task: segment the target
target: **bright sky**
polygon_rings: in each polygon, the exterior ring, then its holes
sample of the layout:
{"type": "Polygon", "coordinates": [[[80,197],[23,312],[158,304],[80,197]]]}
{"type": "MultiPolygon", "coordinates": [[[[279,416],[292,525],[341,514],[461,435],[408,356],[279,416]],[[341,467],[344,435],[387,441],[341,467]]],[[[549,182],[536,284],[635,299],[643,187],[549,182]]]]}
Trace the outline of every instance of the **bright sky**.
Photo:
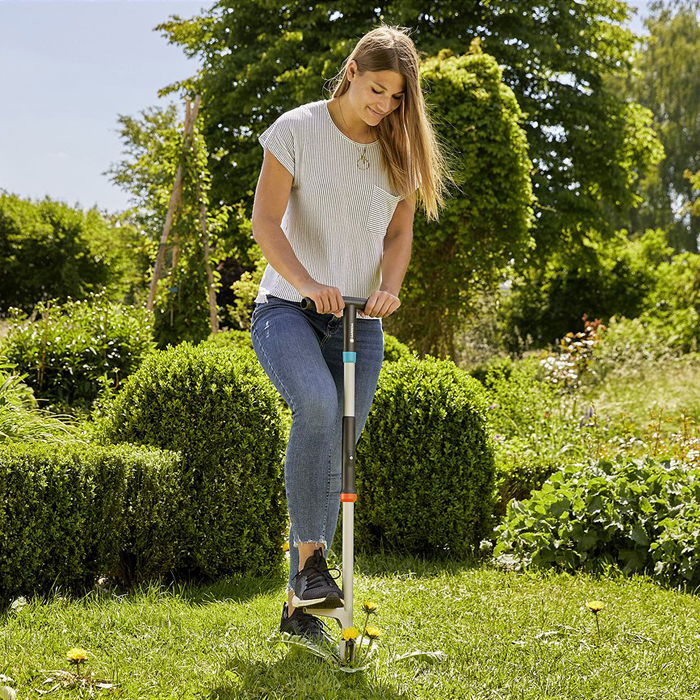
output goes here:
{"type": "MultiPolygon", "coordinates": [[[[152,28],[170,16],[191,17],[214,5],[214,0],[73,0],[0,0],[0,94],[3,98],[0,113],[0,190],[35,200],[48,196],[86,210],[94,205],[110,211],[123,210],[131,204],[127,193],[111,183],[104,171],[123,158],[123,144],[118,135],[118,115],[139,117],[141,112],[153,106],[165,107],[175,102],[176,95],[158,99],[157,91],[166,85],[197,73],[197,65],[152,28]]],[[[640,15],[630,25],[638,33],[643,32],[640,15]]],[[[646,1],[627,2],[646,13],[646,1]]],[[[177,104],[184,119],[184,104],[177,104]]]]}

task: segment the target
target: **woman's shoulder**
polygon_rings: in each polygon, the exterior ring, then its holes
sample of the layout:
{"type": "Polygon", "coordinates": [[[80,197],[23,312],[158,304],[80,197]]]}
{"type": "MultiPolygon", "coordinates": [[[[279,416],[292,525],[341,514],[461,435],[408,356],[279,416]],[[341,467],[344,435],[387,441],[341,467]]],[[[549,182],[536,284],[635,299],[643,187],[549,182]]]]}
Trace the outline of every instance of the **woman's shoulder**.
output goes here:
{"type": "Polygon", "coordinates": [[[276,121],[281,123],[285,123],[291,126],[297,125],[301,126],[313,123],[319,118],[321,108],[325,108],[323,100],[313,102],[303,104],[283,112],[276,121]]]}

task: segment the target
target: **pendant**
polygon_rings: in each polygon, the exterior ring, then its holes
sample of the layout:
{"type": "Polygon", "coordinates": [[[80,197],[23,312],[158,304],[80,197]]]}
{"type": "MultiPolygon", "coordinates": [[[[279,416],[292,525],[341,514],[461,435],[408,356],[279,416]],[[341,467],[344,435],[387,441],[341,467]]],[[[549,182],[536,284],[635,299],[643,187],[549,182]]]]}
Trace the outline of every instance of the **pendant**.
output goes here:
{"type": "Polygon", "coordinates": [[[365,154],[365,152],[364,151],[358,159],[357,163],[357,167],[362,170],[364,170],[368,169],[370,164],[368,159],[365,154]]]}

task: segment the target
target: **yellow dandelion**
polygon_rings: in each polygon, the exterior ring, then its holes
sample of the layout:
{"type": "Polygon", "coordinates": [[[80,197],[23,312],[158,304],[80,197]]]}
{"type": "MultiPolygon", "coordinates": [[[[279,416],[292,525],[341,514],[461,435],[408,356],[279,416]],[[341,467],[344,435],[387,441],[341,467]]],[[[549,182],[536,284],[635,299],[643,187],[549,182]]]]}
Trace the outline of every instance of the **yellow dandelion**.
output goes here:
{"type": "Polygon", "coordinates": [[[363,604],[362,608],[365,613],[369,614],[374,613],[376,612],[378,607],[376,603],[369,601],[365,601],[363,604]]]}
{"type": "Polygon", "coordinates": [[[342,636],[345,641],[355,640],[359,635],[359,631],[354,626],[349,628],[345,628],[342,632],[342,636]]]}
{"type": "Polygon", "coordinates": [[[604,604],[602,601],[594,600],[586,603],[588,609],[597,614],[600,611],[604,608],[604,604]]]}
{"type": "Polygon", "coordinates": [[[382,635],[382,631],[375,627],[366,627],[365,632],[370,639],[377,639],[382,635]]]}
{"type": "Polygon", "coordinates": [[[80,648],[71,648],[67,653],[67,658],[73,663],[78,663],[86,660],[87,653],[84,649],[80,648]]]}
{"type": "Polygon", "coordinates": [[[289,542],[285,540],[282,546],[283,551],[285,552],[289,551],[289,542]]]}

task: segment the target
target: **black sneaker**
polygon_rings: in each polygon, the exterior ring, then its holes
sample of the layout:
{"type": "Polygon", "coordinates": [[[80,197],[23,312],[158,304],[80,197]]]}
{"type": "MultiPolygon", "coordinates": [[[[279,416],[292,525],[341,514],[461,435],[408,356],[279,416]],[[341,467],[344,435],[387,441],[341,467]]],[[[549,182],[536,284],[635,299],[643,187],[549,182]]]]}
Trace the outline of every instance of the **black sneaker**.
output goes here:
{"type": "Polygon", "coordinates": [[[332,576],[322,552],[322,548],[318,548],[306,561],[303,569],[295,575],[295,594],[291,602],[296,608],[305,606],[330,607],[343,607],[344,603],[342,590],[338,587],[334,580],[340,576],[340,570],[334,567],[338,573],[337,577],[332,576]]]}
{"type": "Polygon", "coordinates": [[[280,626],[280,632],[286,632],[295,635],[299,635],[317,643],[322,642],[333,643],[332,638],[328,634],[324,624],[319,618],[306,613],[302,609],[296,608],[290,617],[288,613],[288,604],[285,600],[283,608],[280,626]]]}

